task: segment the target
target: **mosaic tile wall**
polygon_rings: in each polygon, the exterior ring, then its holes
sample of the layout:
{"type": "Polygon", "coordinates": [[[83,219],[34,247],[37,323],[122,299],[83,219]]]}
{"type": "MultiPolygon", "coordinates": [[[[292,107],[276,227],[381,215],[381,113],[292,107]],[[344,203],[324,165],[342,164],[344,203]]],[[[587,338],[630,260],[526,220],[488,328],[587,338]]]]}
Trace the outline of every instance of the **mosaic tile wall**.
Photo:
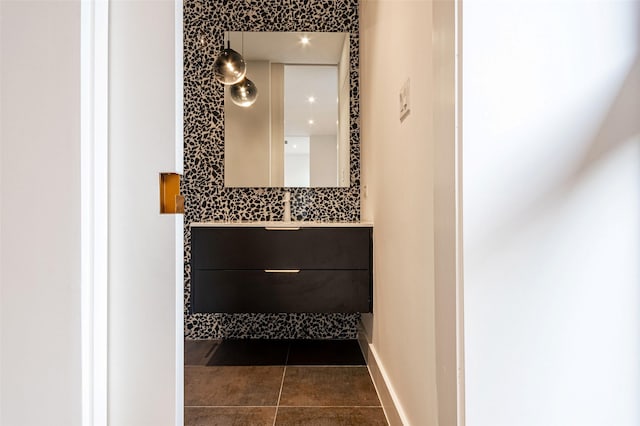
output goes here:
{"type": "Polygon", "coordinates": [[[185,337],[191,339],[248,338],[355,338],[359,314],[189,314],[190,294],[190,223],[203,221],[242,220],[281,220],[283,215],[283,188],[224,188],[224,88],[213,79],[212,65],[223,46],[224,31],[273,31],[350,32],[351,125],[350,130],[350,188],[290,188],[292,217],[296,220],[357,222],[360,218],[359,68],[359,39],[358,0],[184,0],[184,176],[181,190],[185,197],[185,292],[184,296],[185,318],[185,337]]]}

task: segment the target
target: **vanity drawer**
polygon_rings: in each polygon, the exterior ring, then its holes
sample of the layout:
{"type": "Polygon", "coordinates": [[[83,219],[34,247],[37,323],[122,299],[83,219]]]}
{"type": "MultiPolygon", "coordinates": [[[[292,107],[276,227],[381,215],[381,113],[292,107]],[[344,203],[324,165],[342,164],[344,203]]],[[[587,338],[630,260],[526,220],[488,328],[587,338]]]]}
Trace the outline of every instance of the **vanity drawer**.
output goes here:
{"type": "Polygon", "coordinates": [[[227,270],[193,270],[191,308],[193,313],[211,312],[222,313],[264,313],[268,312],[293,313],[350,313],[371,311],[370,288],[370,276],[368,270],[302,270],[296,273],[270,272],[258,270],[231,271],[227,270]]]}
{"type": "Polygon", "coordinates": [[[227,270],[272,269],[370,269],[371,228],[303,228],[295,230],[231,227],[211,228],[195,226],[192,230],[192,269],[223,269],[227,270]]]}

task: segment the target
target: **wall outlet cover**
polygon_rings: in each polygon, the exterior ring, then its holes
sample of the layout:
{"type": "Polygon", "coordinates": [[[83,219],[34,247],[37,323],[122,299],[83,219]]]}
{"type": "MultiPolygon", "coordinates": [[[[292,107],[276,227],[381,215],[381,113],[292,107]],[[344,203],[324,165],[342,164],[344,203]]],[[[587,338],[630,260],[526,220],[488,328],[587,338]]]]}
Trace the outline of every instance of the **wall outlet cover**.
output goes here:
{"type": "Polygon", "coordinates": [[[410,113],[410,79],[407,79],[403,85],[400,90],[399,96],[400,106],[400,121],[403,122],[410,113]]]}

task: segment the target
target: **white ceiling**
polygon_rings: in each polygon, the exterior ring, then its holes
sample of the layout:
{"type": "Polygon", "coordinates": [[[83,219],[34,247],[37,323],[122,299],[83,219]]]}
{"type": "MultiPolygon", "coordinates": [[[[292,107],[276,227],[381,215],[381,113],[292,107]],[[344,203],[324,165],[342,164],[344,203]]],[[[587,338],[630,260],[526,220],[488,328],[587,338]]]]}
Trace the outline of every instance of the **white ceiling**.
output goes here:
{"type": "Polygon", "coordinates": [[[229,37],[231,48],[241,53],[246,60],[264,60],[278,63],[293,64],[337,64],[340,60],[340,56],[346,33],[323,33],[283,32],[229,32],[229,37]],[[307,36],[310,42],[304,46],[300,41],[302,36],[307,36]]]}

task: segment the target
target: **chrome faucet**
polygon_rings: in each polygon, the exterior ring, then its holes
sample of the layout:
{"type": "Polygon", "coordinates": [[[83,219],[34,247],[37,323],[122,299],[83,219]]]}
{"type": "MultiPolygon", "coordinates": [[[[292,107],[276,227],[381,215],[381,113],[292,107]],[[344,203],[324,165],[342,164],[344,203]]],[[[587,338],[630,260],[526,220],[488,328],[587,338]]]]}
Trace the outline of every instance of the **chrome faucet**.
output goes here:
{"type": "Polygon", "coordinates": [[[284,203],[284,208],[283,221],[286,222],[290,222],[291,220],[291,213],[290,196],[290,192],[285,190],[283,199],[284,203]]]}

